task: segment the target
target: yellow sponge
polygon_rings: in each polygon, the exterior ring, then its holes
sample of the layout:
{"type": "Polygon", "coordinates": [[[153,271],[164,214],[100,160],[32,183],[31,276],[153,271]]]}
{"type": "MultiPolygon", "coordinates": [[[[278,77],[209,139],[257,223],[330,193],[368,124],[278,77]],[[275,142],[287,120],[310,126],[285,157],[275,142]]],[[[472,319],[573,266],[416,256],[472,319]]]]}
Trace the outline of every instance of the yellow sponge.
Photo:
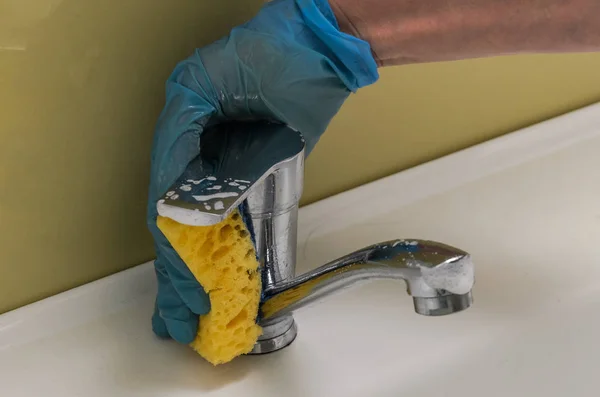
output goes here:
{"type": "Polygon", "coordinates": [[[237,210],[224,221],[216,225],[203,227],[183,225],[169,218],[159,216],[157,222],[159,228],[208,294],[211,302],[211,310],[208,314],[201,316],[198,333],[191,345],[199,354],[214,365],[225,363],[242,354],[249,353],[262,331],[256,323],[261,293],[261,282],[254,247],[248,231],[237,210]]]}

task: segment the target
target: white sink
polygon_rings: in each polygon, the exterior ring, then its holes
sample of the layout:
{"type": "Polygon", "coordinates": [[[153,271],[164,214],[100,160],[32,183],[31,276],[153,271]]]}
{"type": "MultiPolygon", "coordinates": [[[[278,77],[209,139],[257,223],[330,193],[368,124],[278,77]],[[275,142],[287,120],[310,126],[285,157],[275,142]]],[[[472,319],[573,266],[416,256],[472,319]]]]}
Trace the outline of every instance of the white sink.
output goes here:
{"type": "Polygon", "coordinates": [[[420,238],[440,241],[471,252],[476,266],[475,304],[468,311],[444,317],[424,317],[413,313],[412,302],[401,282],[377,282],[356,288],[295,314],[300,336],[288,349],[268,355],[242,357],[227,365],[212,367],[188,348],[155,338],[149,325],[154,296],[154,276],[150,263],[0,316],[0,395],[13,396],[245,396],[458,396],[462,397],[525,396],[595,396],[600,388],[600,342],[600,188],[600,105],[596,105],[447,157],[302,209],[300,222],[299,273],[363,246],[396,238],[420,238]]]}

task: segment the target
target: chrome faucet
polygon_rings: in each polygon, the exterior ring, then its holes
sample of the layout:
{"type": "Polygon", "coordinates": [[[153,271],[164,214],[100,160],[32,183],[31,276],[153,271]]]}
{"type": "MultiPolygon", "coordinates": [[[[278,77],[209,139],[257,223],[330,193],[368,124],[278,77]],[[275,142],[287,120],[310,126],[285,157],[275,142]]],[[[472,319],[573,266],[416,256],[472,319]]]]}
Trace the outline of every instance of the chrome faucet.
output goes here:
{"type": "Polygon", "coordinates": [[[158,213],[182,223],[199,226],[213,225],[222,221],[233,211],[239,208],[252,236],[260,266],[263,292],[258,320],[263,330],[251,354],[267,353],[281,349],[292,343],[298,332],[293,317],[294,311],[354,284],[377,279],[393,279],[404,280],[413,299],[415,312],[428,316],[436,316],[454,313],[468,308],[472,302],[471,290],[474,283],[474,268],[468,253],[438,242],[410,239],[394,240],[369,246],[296,277],[295,273],[298,207],[303,185],[305,146],[300,133],[284,125],[260,122],[222,124],[205,131],[201,138],[201,153],[189,166],[170,191],[158,203],[158,213]]]}

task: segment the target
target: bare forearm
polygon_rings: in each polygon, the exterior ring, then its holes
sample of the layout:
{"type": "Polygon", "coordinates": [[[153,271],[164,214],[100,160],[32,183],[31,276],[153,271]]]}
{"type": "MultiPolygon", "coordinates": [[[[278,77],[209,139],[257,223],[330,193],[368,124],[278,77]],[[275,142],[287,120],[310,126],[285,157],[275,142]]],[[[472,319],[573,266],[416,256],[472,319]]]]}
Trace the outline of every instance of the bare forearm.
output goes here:
{"type": "Polygon", "coordinates": [[[342,30],[367,40],[371,45],[377,61],[381,66],[420,62],[429,62],[521,53],[572,52],[600,51],[600,0],[396,0],[329,0],[342,30]]]}

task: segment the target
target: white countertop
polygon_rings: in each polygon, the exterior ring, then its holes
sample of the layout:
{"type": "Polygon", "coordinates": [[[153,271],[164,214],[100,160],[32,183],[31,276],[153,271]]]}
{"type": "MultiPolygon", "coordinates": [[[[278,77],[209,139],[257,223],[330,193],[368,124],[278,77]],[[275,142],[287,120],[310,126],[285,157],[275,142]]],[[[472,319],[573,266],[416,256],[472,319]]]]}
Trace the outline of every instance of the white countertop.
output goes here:
{"type": "Polygon", "coordinates": [[[290,347],[271,355],[242,357],[227,365],[213,368],[185,346],[155,338],[149,326],[155,291],[153,268],[148,263],[0,316],[0,395],[5,396],[238,396],[474,396],[594,396],[600,389],[600,344],[594,342],[600,330],[600,199],[600,103],[482,144],[303,208],[300,213],[298,269],[299,273],[369,244],[397,238],[422,238],[448,243],[471,253],[476,265],[475,305],[463,313],[434,319],[416,315],[403,285],[393,281],[369,283],[295,314],[300,336],[290,347]]]}

